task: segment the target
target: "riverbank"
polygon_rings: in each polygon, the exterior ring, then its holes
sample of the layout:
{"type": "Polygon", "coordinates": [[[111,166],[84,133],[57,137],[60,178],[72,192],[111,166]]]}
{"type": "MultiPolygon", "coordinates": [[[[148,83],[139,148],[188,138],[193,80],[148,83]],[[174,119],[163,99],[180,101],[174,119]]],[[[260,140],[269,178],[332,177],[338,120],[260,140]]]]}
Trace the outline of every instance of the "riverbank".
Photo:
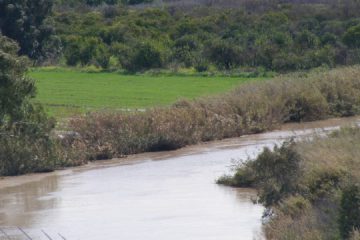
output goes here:
{"type": "MultiPolygon", "coordinates": [[[[143,112],[117,112],[101,111],[78,116],[69,120],[64,128],[68,133],[59,138],[55,132],[52,137],[45,133],[46,147],[43,141],[35,142],[26,138],[1,138],[4,143],[0,145],[0,154],[4,156],[0,165],[1,175],[16,175],[34,172],[46,172],[66,167],[82,165],[90,161],[117,158],[140,153],[173,150],[200,143],[269,131],[278,128],[284,123],[295,122],[304,122],[339,117],[346,117],[360,114],[360,66],[353,66],[336,69],[294,74],[282,76],[266,81],[260,81],[242,84],[235,90],[217,96],[202,98],[192,101],[183,100],[175,103],[169,107],[160,107],[147,110],[143,112]],[[29,148],[19,148],[18,145],[23,146],[25,141],[29,148]]],[[[54,124],[49,122],[49,132],[54,124]]]]}
{"type": "Polygon", "coordinates": [[[35,173],[17,176],[4,177],[0,178],[0,189],[17,186],[32,182],[42,181],[44,178],[56,176],[62,176],[74,173],[75,172],[80,172],[103,168],[136,164],[142,163],[146,161],[160,161],[165,159],[174,158],[207,152],[215,151],[225,149],[236,149],[262,141],[266,139],[277,138],[282,141],[287,139],[297,132],[298,136],[307,136],[321,132],[332,131],[344,126],[348,126],[360,123],[360,116],[354,116],[356,117],[338,118],[333,118],[325,120],[301,123],[290,123],[284,124],[277,130],[259,134],[246,135],[235,138],[231,138],[200,143],[172,151],[150,152],[131,155],[124,158],[116,158],[109,160],[92,161],[80,166],[66,168],[47,173],[35,173]]]}
{"type": "Polygon", "coordinates": [[[266,239],[270,240],[274,239],[279,240],[293,239],[297,240],[328,239],[345,239],[358,240],[360,235],[360,167],[360,129],[358,123],[356,126],[346,127],[331,133],[326,137],[316,137],[299,141],[289,141],[280,146],[273,149],[265,148],[263,152],[252,161],[242,162],[235,169],[235,174],[231,176],[224,176],[218,179],[217,183],[238,187],[251,187],[258,190],[258,201],[267,208],[265,216],[266,220],[264,228],[266,239]]]}
{"type": "Polygon", "coordinates": [[[272,147],[291,137],[299,139],[311,137],[315,134],[319,134],[358,122],[360,117],[299,124],[286,124],[282,130],[199,144],[174,151],[138,154],[124,159],[115,159],[107,161],[96,161],[84,166],[46,174],[14,177],[7,179],[19,184],[0,188],[1,213],[0,224],[4,226],[18,226],[22,228],[34,238],[44,230],[53,237],[60,233],[68,239],[132,239],[139,240],[146,239],[192,239],[205,240],[211,238],[230,240],[239,235],[245,240],[250,240],[257,236],[261,236],[261,217],[264,209],[261,205],[252,203],[256,196],[255,190],[229,188],[216,185],[214,180],[226,171],[237,160],[244,160],[257,156],[265,146],[272,147]],[[163,231],[165,226],[168,231],[163,231]],[[210,231],[208,226],[212,226],[210,231]]]}
{"type": "Polygon", "coordinates": [[[84,146],[83,150],[88,160],[107,159],[145,152],[172,150],[199,143],[216,140],[263,132],[275,129],[284,123],[320,120],[335,117],[353,116],[360,113],[360,66],[355,66],[317,72],[292,74],[265,81],[242,84],[236,90],[216,96],[204,98],[193,101],[179,101],[170,107],[150,109],[144,112],[129,113],[97,112],[75,118],[69,121],[68,128],[80,135],[74,140],[84,146]]]}

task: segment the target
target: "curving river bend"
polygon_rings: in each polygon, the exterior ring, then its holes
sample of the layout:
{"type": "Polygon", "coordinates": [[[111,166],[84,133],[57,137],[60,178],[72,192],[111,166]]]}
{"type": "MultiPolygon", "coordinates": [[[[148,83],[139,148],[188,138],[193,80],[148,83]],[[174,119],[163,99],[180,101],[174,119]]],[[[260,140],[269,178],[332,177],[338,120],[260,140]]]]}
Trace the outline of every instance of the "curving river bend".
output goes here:
{"type": "Polygon", "coordinates": [[[227,172],[236,160],[245,160],[256,156],[265,145],[271,147],[293,136],[300,137],[311,137],[315,131],[319,133],[337,128],[337,126],[358,122],[358,118],[346,118],[310,123],[285,125],[282,130],[193,146],[176,151],[134,155],[125,159],[93,163],[83,167],[47,174],[31,175],[0,180],[0,239],[28,239],[15,227],[20,227],[33,239],[49,239],[42,231],[49,235],[51,239],[112,240],[242,240],[261,238],[261,219],[263,206],[251,203],[257,194],[251,189],[236,189],[215,185],[215,179],[227,172]]]}

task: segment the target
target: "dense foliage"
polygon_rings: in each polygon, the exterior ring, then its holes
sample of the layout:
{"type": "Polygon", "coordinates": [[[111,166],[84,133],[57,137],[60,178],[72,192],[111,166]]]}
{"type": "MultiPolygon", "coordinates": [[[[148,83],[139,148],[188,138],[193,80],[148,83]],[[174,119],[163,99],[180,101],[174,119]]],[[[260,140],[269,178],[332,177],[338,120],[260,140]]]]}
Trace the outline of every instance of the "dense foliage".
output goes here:
{"type": "Polygon", "coordinates": [[[18,57],[17,53],[19,49],[15,42],[5,37],[0,36],[0,175],[15,174],[27,171],[35,165],[36,170],[40,170],[40,165],[38,165],[43,159],[38,159],[44,157],[48,160],[51,149],[48,133],[52,126],[51,122],[48,122],[42,111],[30,101],[35,93],[35,86],[33,81],[24,76],[26,69],[27,59],[23,57],[18,57]]]}
{"type": "Polygon", "coordinates": [[[217,182],[239,187],[256,187],[259,191],[259,201],[267,207],[267,220],[264,228],[267,239],[271,240],[300,239],[304,240],[317,239],[359,239],[360,219],[360,187],[359,162],[360,128],[345,128],[332,134],[326,138],[318,138],[301,142],[286,142],[280,147],[276,147],[272,150],[266,148],[255,160],[242,163],[238,168],[234,176],[230,177],[223,177],[217,182]]]}
{"type": "Polygon", "coordinates": [[[193,4],[191,8],[181,8],[176,1],[166,1],[159,5],[155,3],[137,9],[128,5],[151,2],[147,0],[60,0],[54,1],[44,0],[40,1],[18,0],[14,1],[2,0],[0,4],[0,27],[2,34],[18,41],[21,47],[20,54],[26,54],[39,63],[61,63],[70,66],[95,65],[102,68],[115,70],[122,69],[133,72],[162,68],[168,68],[174,70],[181,68],[193,68],[199,71],[241,69],[246,71],[259,68],[268,70],[285,71],[308,69],[325,65],[330,66],[355,64],[360,62],[360,45],[359,41],[360,17],[360,3],[356,0],[326,1],[231,1],[227,2],[217,1],[206,2],[197,6],[197,1],[186,1],[193,4]]]}
{"type": "Polygon", "coordinates": [[[60,46],[60,40],[54,34],[54,25],[48,17],[49,17],[52,12],[53,0],[40,0],[36,1],[28,0],[0,0],[0,29],[2,34],[17,41],[21,47],[20,54],[26,54],[31,58],[40,61],[54,58],[59,54],[60,46]]]}
{"type": "Polygon", "coordinates": [[[56,5],[60,7],[67,6],[73,7],[78,6],[88,5],[93,7],[101,5],[114,5],[118,4],[133,5],[143,3],[149,3],[153,1],[154,0],[57,0],[56,3],[56,5]]]}
{"type": "Polygon", "coordinates": [[[264,68],[268,70],[285,71],[308,69],[325,65],[332,67],[338,65],[349,65],[359,63],[360,59],[359,31],[360,27],[360,3],[355,0],[347,0],[346,4],[341,1],[330,1],[324,4],[279,4],[275,1],[264,4],[267,8],[250,8],[240,7],[232,9],[215,7],[195,7],[191,10],[182,10],[175,7],[163,8],[150,7],[141,9],[133,9],[118,5],[109,5],[76,12],[69,10],[56,12],[54,18],[56,27],[64,45],[64,62],[70,66],[95,64],[104,68],[123,69],[130,71],[141,71],[154,68],[169,68],[173,69],[193,67],[199,71],[206,71],[210,69],[227,70],[238,68],[245,70],[259,68],[264,68]]]}
{"type": "Polygon", "coordinates": [[[17,55],[18,47],[14,41],[0,35],[0,105],[0,124],[3,125],[9,122],[13,122],[23,118],[22,110],[29,98],[33,97],[35,92],[34,82],[24,77],[27,61],[26,57],[18,57],[17,55]]]}
{"type": "Polygon", "coordinates": [[[42,108],[38,104],[34,103],[33,98],[36,90],[33,80],[27,78],[25,73],[27,68],[28,58],[18,56],[19,47],[14,41],[0,35],[0,176],[21,174],[31,172],[36,172],[49,171],[62,166],[74,164],[80,159],[70,162],[69,157],[72,153],[71,149],[73,142],[61,144],[50,135],[55,125],[53,120],[48,118],[42,108]],[[65,151],[61,151],[65,145],[69,147],[65,151]]]}

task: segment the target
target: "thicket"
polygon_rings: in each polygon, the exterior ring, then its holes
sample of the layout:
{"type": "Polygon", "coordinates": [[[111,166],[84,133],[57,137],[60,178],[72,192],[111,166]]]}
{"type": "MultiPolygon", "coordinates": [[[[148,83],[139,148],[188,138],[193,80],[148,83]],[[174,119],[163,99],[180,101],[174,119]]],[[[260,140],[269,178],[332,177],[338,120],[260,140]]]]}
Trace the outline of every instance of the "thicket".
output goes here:
{"type": "Polygon", "coordinates": [[[72,119],[69,124],[69,128],[79,134],[79,140],[87,148],[86,152],[89,159],[104,159],[142,152],[176,149],[190,144],[260,132],[272,129],[285,122],[309,121],[333,117],[350,116],[360,113],[360,66],[332,70],[328,72],[315,72],[310,74],[294,75],[261,82],[244,84],[230,93],[192,101],[179,101],[170,107],[150,109],[144,112],[123,113],[125,112],[112,113],[104,112],[92,113],[72,119]]]}
{"type": "Polygon", "coordinates": [[[19,53],[22,55],[26,55],[38,63],[48,60],[56,59],[59,55],[61,51],[61,42],[55,33],[54,24],[50,17],[52,13],[53,4],[53,0],[0,0],[0,34],[16,40],[20,46],[19,53]]]}
{"type": "Polygon", "coordinates": [[[0,176],[9,175],[16,175],[31,172],[40,172],[49,171],[63,166],[79,164],[81,160],[77,160],[79,156],[74,155],[82,152],[72,151],[72,147],[77,143],[71,143],[61,142],[51,133],[55,126],[54,120],[48,118],[40,105],[32,102],[36,92],[34,81],[26,77],[25,74],[29,60],[25,57],[18,57],[19,47],[14,41],[0,35],[0,176]]]}
{"type": "Polygon", "coordinates": [[[55,2],[57,6],[62,7],[66,6],[69,7],[77,7],[86,5],[94,7],[101,5],[115,5],[119,4],[132,5],[144,3],[150,3],[154,0],[56,0],[55,2]]]}
{"type": "Polygon", "coordinates": [[[56,11],[53,17],[58,34],[61,38],[64,49],[63,61],[70,66],[94,64],[109,69],[124,69],[131,72],[157,68],[169,68],[175,70],[179,68],[194,68],[199,71],[240,69],[247,71],[259,68],[281,72],[308,69],[324,65],[332,67],[339,65],[352,65],[360,62],[360,46],[358,42],[360,31],[360,2],[353,0],[347,1],[332,1],[321,3],[286,3],[275,1],[255,2],[259,5],[240,5],[236,8],[227,8],[204,6],[200,6],[185,10],[175,7],[166,7],[162,8],[150,7],[133,9],[119,5],[106,5],[81,11],[56,11]]]}
{"type": "Polygon", "coordinates": [[[244,71],[253,71],[257,68],[282,72],[306,69],[322,66],[352,65],[360,62],[360,46],[358,41],[360,28],[360,4],[358,0],[324,1],[248,1],[187,1],[193,7],[187,8],[179,6],[176,1],[166,1],[161,4],[156,3],[139,7],[129,7],[129,5],[149,2],[145,0],[63,0],[53,1],[5,0],[0,2],[0,27],[2,34],[19,42],[21,54],[26,54],[38,64],[64,64],[70,66],[96,65],[107,70],[123,70],[134,72],[157,68],[166,68],[174,70],[181,68],[193,68],[199,71],[240,69],[244,71]]]}
{"type": "Polygon", "coordinates": [[[360,217],[360,182],[359,167],[360,127],[349,127],[333,133],[327,137],[299,142],[288,141],[282,145],[271,150],[267,148],[255,159],[242,163],[238,167],[234,176],[219,178],[218,183],[239,187],[253,187],[259,189],[259,202],[267,207],[265,229],[266,239],[305,239],[359,239],[360,217]]]}

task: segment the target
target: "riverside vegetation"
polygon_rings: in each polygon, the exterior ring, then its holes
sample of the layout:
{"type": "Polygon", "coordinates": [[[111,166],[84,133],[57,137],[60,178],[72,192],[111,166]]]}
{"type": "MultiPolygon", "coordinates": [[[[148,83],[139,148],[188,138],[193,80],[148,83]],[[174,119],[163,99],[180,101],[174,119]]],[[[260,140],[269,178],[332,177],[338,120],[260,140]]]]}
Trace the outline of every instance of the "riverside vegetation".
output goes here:
{"type": "Polygon", "coordinates": [[[360,224],[360,171],[359,167],[360,127],[348,127],[335,132],[324,138],[318,137],[312,140],[296,142],[290,141],[272,150],[266,148],[255,160],[242,163],[238,167],[234,176],[225,176],[219,179],[217,183],[240,187],[252,187],[259,190],[259,201],[267,207],[266,223],[264,227],[266,238],[270,240],[302,239],[306,240],[319,239],[349,239],[358,240],[360,236],[359,232],[360,224]]]}
{"type": "Polygon", "coordinates": [[[36,171],[47,171],[66,165],[81,164],[90,159],[108,158],[146,151],[174,149],[190,144],[268,130],[284,122],[314,120],[334,116],[349,116],[359,113],[359,67],[343,67],[324,73],[307,73],[283,77],[261,83],[246,84],[229,93],[190,102],[181,100],[170,107],[150,109],[142,113],[92,113],[74,118],[68,123],[68,130],[76,132],[59,141],[54,135],[54,120],[48,117],[34,98],[36,91],[34,82],[25,75],[28,65],[59,64],[94,67],[103,70],[147,71],[162,68],[174,69],[193,68],[198,71],[240,71],[255,69],[286,71],[308,69],[322,65],[350,65],[358,62],[359,37],[359,4],[356,0],[303,3],[296,1],[257,1],[253,4],[248,1],[234,1],[238,4],[236,8],[219,5],[213,6],[201,5],[195,8],[185,9],[167,5],[161,7],[151,6],[140,8],[129,7],[130,1],[87,1],[65,0],[53,1],[5,0],[0,2],[1,56],[0,100],[1,158],[1,175],[13,175],[36,171]]]}
{"type": "MultiPolygon", "coordinates": [[[[84,164],[91,160],[104,159],[149,151],[173,150],[191,144],[271,130],[283,123],[352,116],[360,113],[360,60],[360,3],[356,0],[302,1],[229,0],[229,6],[222,1],[204,0],[205,4],[194,7],[199,1],[185,1],[193,7],[180,7],[170,0],[162,4],[152,3],[129,6],[152,1],[132,0],[38,0],[2,0],[0,7],[0,176],[50,171],[64,167],[84,164]],[[229,92],[192,101],[182,100],[170,106],[147,109],[143,112],[115,112],[99,111],[73,117],[65,125],[67,133],[60,135],[55,131],[56,121],[48,116],[36,99],[35,82],[29,78],[28,68],[31,64],[36,67],[50,65],[129,73],[169,71],[175,73],[184,71],[212,73],[260,72],[275,71],[279,73],[305,70],[263,81],[248,82],[229,92]]],[[[342,129],[325,139],[316,139],[312,142],[288,143],[271,151],[267,149],[255,160],[241,165],[234,176],[220,179],[218,183],[258,188],[261,203],[268,207],[265,231],[267,239],[359,239],[360,198],[358,156],[360,129],[342,129]]]]}
{"type": "Polygon", "coordinates": [[[107,70],[122,69],[129,72],[141,72],[153,69],[170,69],[175,72],[183,68],[192,68],[199,72],[214,71],[229,71],[239,68],[243,71],[254,71],[259,68],[271,71],[284,72],[308,69],[325,65],[330,67],[360,63],[360,43],[358,39],[360,31],[360,4],[357,0],[335,1],[310,1],[306,4],[301,4],[296,1],[232,1],[235,7],[226,7],[226,1],[220,1],[211,8],[211,0],[208,5],[196,4],[196,0],[193,6],[187,8],[175,7],[167,3],[157,7],[129,8],[122,5],[103,5],[88,7],[82,5],[69,9],[60,4],[56,5],[54,13],[51,18],[57,31],[57,37],[62,41],[62,53],[57,63],[69,66],[83,66],[94,65],[107,70]]]}
{"type": "Polygon", "coordinates": [[[239,136],[245,134],[257,133],[275,128],[281,124],[287,122],[309,121],[334,117],[351,116],[360,113],[360,66],[354,66],[322,72],[304,73],[289,75],[266,81],[245,83],[241,85],[235,90],[225,94],[191,101],[179,101],[170,107],[150,109],[144,112],[126,113],[111,113],[107,112],[93,113],[71,119],[68,127],[80,135],[79,140],[84,143],[89,159],[102,159],[149,151],[176,149],[191,144],[200,142],[239,136]]]}
{"type": "Polygon", "coordinates": [[[199,142],[238,136],[270,130],[285,122],[308,121],[333,117],[351,116],[360,113],[360,66],[347,67],[325,71],[315,71],[311,73],[300,73],[278,77],[269,81],[244,83],[231,92],[194,101],[179,101],[170,107],[148,109],[144,112],[96,112],[73,118],[68,123],[68,130],[75,132],[59,139],[51,133],[54,128],[53,120],[47,118],[42,109],[30,99],[34,96],[34,85],[32,81],[24,77],[25,59],[16,56],[16,43],[2,36],[3,45],[1,49],[3,65],[2,73],[8,88],[15,92],[20,91],[13,96],[20,98],[13,101],[18,107],[12,108],[6,95],[1,95],[2,128],[0,152],[1,156],[1,175],[11,175],[37,171],[46,171],[65,166],[82,164],[95,159],[105,159],[149,151],[171,150],[199,142]]]}
{"type": "Polygon", "coordinates": [[[53,137],[51,132],[55,125],[54,119],[48,118],[40,105],[31,101],[35,94],[35,85],[33,80],[25,77],[26,66],[28,65],[28,58],[16,56],[19,49],[18,45],[13,41],[0,35],[0,175],[14,175],[32,172],[39,172],[50,171],[59,167],[68,165],[70,158],[73,165],[76,162],[77,156],[71,157],[72,150],[68,148],[64,151],[57,139],[53,137]]]}
{"type": "Polygon", "coordinates": [[[108,71],[119,70],[130,72],[141,72],[156,69],[169,69],[175,72],[183,68],[190,68],[200,72],[209,71],[229,71],[239,68],[243,71],[253,71],[260,69],[281,72],[309,69],[325,65],[332,67],[360,63],[360,4],[358,0],[313,0],[309,1],[289,0],[242,0],[236,1],[204,0],[180,1],[190,3],[186,8],[172,4],[177,0],[164,0],[162,4],[151,4],[138,7],[130,6],[133,4],[152,1],[140,0],[43,0],[39,1],[21,0],[2,0],[0,4],[0,27],[2,34],[16,40],[20,46],[20,53],[28,55],[37,65],[94,66],[108,71]]]}

